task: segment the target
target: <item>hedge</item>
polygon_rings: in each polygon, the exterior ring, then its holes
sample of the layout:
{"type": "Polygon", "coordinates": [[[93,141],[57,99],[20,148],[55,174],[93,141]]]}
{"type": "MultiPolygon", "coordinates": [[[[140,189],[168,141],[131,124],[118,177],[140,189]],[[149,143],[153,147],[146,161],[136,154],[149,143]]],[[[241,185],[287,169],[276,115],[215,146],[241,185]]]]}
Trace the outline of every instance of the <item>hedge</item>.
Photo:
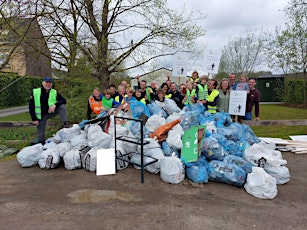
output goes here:
{"type": "Polygon", "coordinates": [[[5,108],[17,106],[24,105],[28,103],[29,97],[33,88],[38,87],[41,85],[41,78],[37,77],[32,77],[28,76],[24,77],[21,78],[21,77],[15,74],[4,73],[0,73],[0,108],[5,108]],[[13,84],[7,88],[6,88],[9,84],[13,84]]]}

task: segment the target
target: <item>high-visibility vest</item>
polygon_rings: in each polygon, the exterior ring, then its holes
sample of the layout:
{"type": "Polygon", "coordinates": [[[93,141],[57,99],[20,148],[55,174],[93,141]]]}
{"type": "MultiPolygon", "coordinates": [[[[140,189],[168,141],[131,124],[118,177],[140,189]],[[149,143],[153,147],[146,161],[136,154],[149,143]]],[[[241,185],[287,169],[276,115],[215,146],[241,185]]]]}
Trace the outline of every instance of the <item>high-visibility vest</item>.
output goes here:
{"type": "Polygon", "coordinates": [[[193,82],[198,82],[199,80],[199,78],[197,78],[194,80],[191,76],[190,81],[193,82]]]}
{"type": "Polygon", "coordinates": [[[102,99],[102,105],[106,110],[107,108],[107,110],[112,108],[113,107],[113,103],[114,99],[112,98],[108,99],[104,97],[102,99]]]}
{"type": "Polygon", "coordinates": [[[167,94],[166,93],[165,98],[169,98],[169,100],[172,96],[172,94],[167,94]]]}
{"type": "Polygon", "coordinates": [[[126,95],[126,93],[122,98],[120,102],[120,96],[121,95],[119,95],[115,97],[115,101],[119,102],[121,104],[123,104],[125,100],[123,99],[128,96],[126,95]]]}
{"type": "Polygon", "coordinates": [[[195,96],[196,90],[194,89],[193,88],[191,92],[189,89],[186,89],[186,96],[187,98],[185,102],[184,103],[185,105],[190,104],[190,105],[194,104],[191,99],[191,97],[195,96]]]}
{"type": "Polygon", "coordinates": [[[143,98],[142,97],[139,101],[146,105],[146,100],[143,98]]]}
{"type": "MultiPolygon", "coordinates": [[[[37,118],[40,119],[41,119],[41,100],[40,102],[41,92],[42,88],[35,88],[37,89],[33,89],[34,102],[35,108],[35,113],[37,118]]],[[[56,99],[57,95],[57,91],[54,89],[50,89],[48,101],[48,105],[49,107],[53,105],[57,102],[56,99]]]]}
{"type": "Polygon", "coordinates": [[[149,92],[149,88],[146,88],[146,92],[147,100],[151,101],[151,97],[149,92]]]}
{"type": "Polygon", "coordinates": [[[102,103],[101,101],[97,101],[95,100],[93,95],[92,94],[89,98],[89,104],[94,114],[100,114],[101,109],[102,107],[102,103]]]}
{"type": "MultiPolygon", "coordinates": [[[[208,95],[207,101],[209,102],[213,102],[215,98],[219,95],[219,91],[215,89],[213,89],[210,95],[208,95]]],[[[216,104],[215,106],[208,105],[208,112],[210,112],[212,114],[216,113],[217,108],[216,104]]]]}
{"type": "Polygon", "coordinates": [[[201,84],[197,84],[198,90],[198,95],[197,93],[198,100],[206,100],[208,95],[208,88],[206,84],[203,86],[201,84]]]}

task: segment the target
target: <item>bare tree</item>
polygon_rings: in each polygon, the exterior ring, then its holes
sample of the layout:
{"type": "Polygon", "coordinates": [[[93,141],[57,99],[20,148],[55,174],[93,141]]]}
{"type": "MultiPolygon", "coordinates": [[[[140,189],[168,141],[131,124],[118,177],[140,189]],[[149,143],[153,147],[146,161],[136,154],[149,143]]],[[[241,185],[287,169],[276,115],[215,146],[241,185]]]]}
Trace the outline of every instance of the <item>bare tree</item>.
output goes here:
{"type": "Polygon", "coordinates": [[[134,69],[162,56],[171,55],[178,51],[191,51],[192,46],[196,39],[204,34],[202,28],[196,24],[197,20],[204,19],[201,15],[194,12],[187,13],[186,11],[176,12],[169,9],[165,0],[116,0],[112,1],[108,0],[103,1],[87,0],[63,0],[59,1],[45,0],[41,0],[41,11],[44,12],[45,18],[52,22],[51,24],[45,23],[46,34],[52,42],[51,48],[53,57],[59,65],[71,70],[76,63],[76,60],[82,56],[93,66],[92,76],[98,79],[101,86],[109,83],[111,74],[134,69]],[[57,25],[54,30],[52,25],[57,25]]]}
{"type": "Polygon", "coordinates": [[[248,34],[244,37],[242,36],[230,38],[228,44],[223,48],[219,67],[219,72],[223,72],[227,73],[234,72],[239,74],[242,73],[250,74],[252,72],[262,63],[262,56],[263,42],[262,38],[252,33],[248,32],[248,34]]]}

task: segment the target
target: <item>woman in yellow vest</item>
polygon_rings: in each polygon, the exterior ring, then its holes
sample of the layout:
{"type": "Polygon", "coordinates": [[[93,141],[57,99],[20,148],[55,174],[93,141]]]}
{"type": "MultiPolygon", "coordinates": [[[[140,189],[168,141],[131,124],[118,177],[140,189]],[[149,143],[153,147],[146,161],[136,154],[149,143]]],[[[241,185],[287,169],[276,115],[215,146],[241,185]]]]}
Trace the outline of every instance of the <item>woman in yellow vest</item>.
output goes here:
{"type": "Polygon", "coordinates": [[[186,94],[182,102],[185,105],[191,105],[195,103],[196,94],[196,90],[194,88],[194,83],[190,81],[188,81],[186,85],[186,94]]]}
{"type": "Polygon", "coordinates": [[[211,114],[215,114],[217,110],[217,105],[219,97],[219,92],[216,88],[218,84],[217,80],[213,79],[210,79],[208,83],[208,95],[207,99],[206,99],[204,104],[206,108],[211,114]]]}

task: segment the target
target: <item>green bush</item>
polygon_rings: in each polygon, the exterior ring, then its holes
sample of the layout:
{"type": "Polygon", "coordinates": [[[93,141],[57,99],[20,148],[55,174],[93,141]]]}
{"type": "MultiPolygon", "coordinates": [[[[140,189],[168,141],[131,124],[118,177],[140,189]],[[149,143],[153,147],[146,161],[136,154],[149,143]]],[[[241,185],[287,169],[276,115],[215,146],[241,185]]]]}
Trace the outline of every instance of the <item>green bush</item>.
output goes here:
{"type": "Polygon", "coordinates": [[[279,86],[276,90],[275,88],[278,97],[281,101],[287,104],[295,105],[304,103],[304,83],[302,79],[292,80],[285,79],[284,83],[283,84],[279,84],[279,86]]]}
{"type": "Polygon", "coordinates": [[[41,78],[37,77],[21,77],[15,74],[1,73],[0,74],[0,108],[5,108],[23,105],[27,103],[28,103],[29,97],[32,89],[41,85],[41,78]]]}

